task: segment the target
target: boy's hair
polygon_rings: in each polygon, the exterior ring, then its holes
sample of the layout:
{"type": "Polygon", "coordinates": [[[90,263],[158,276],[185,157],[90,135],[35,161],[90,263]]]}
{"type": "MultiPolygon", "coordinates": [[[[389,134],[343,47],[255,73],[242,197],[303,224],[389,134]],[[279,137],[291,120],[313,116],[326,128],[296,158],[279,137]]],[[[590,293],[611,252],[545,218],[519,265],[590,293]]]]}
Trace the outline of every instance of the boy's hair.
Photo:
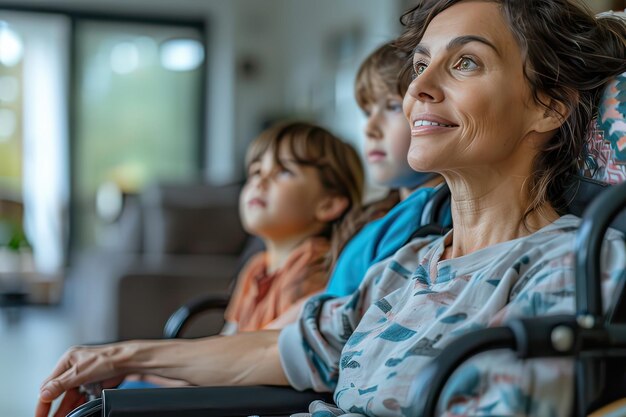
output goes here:
{"type": "MultiPolygon", "coordinates": [[[[358,154],[352,146],[344,142],[327,130],[316,125],[306,122],[287,122],[274,125],[266,130],[249,146],[246,157],[246,167],[257,161],[268,151],[273,152],[276,164],[280,165],[279,152],[282,143],[287,143],[291,155],[297,164],[306,165],[316,167],[321,183],[325,190],[331,193],[347,197],[349,201],[349,205],[345,213],[360,206],[363,198],[364,186],[364,171],[358,154]]],[[[344,217],[342,216],[333,223],[337,223],[344,217]]],[[[329,228],[328,236],[333,229],[329,228]]]]}
{"type": "Polygon", "coordinates": [[[408,58],[407,54],[394,47],[391,41],[380,46],[363,61],[358,70],[355,83],[355,97],[358,105],[362,108],[373,102],[382,95],[393,94],[404,95],[407,85],[401,85],[399,76],[408,58]]]}

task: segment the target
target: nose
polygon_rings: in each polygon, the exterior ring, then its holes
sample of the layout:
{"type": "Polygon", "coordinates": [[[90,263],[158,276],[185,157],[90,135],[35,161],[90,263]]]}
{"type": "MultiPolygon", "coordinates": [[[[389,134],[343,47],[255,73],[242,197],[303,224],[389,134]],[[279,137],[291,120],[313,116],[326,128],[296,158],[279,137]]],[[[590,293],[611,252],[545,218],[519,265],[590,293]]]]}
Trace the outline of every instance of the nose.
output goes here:
{"type": "Polygon", "coordinates": [[[365,134],[368,139],[376,140],[380,140],[383,136],[382,131],[380,127],[380,116],[378,111],[373,111],[368,115],[365,127],[365,134]]]}
{"type": "Polygon", "coordinates": [[[415,77],[410,84],[407,90],[407,94],[411,96],[415,99],[424,102],[430,102],[434,103],[443,101],[444,95],[439,77],[435,67],[431,65],[424,70],[420,75],[415,77]]]}
{"type": "Polygon", "coordinates": [[[259,173],[254,179],[252,185],[254,188],[263,190],[266,189],[269,182],[270,177],[271,176],[266,173],[259,173]]]}

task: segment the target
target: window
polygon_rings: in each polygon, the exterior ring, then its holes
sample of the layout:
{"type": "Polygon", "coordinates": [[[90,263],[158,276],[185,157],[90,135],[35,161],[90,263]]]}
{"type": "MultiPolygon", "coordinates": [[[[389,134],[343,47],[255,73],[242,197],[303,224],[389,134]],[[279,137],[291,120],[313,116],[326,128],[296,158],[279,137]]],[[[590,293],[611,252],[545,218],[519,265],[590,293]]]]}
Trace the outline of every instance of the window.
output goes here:
{"type": "Polygon", "coordinates": [[[22,177],[22,106],[24,41],[18,32],[5,21],[0,20],[0,190],[4,194],[21,195],[22,177]]]}
{"type": "Polygon", "coordinates": [[[124,193],[139,193],[148,182],[189,180],[199,177],[202,166],[202,149],[204,125],[205,45],[203,23],[139,19],[29,10],[3,10],[0,19],[0,197],[23,204],[26,235],[33,247],[38,271],[56,273],[62,269],[67,258],[68,229],[73,249],[98,244],[98,219],[96,215],[96,195],[98,190],[113,184],[124,193]]]}
{"type": "Polygon", "coordinates": [[[149,182],[157,180],[190,180],[199,175],[200,165],[199,146],[202,134],[201,104],[204,51],[201,32],[192,28],[134,23],[122,23],[82,20],[76,26],[76,75],[73,183],[78,245],[85,246],[97,242],[96,194],[99,188],[113,183],[124,193],[137,193],[149,182]]]}

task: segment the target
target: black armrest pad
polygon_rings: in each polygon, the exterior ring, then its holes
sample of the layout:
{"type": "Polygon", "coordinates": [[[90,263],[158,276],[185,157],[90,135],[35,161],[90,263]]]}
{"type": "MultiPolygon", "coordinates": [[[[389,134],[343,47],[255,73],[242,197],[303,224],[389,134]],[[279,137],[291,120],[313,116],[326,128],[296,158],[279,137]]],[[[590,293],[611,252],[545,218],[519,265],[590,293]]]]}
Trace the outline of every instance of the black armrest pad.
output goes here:
{"type": "Polygon", "coordinates": [[[198,298],[189,302],[182,306],[173,313],[168,320],[164,328],[164,338],[176,338],[180,336],[183,330],[189,323],[191,319],[206,311],[215,310],[225,310],[229,301],[229,295],[225,294],[215,294],[199,298],[198,298]]]}
{"type": "Polygon", "coordinates": [[[332,402],[332,394],[309,391],[298,392],[289,387],[257,386],[249,387],[200,387],[145,389],[103,390],[103,417],[127,417],[131,416],[170,417],[228,417],[258,415],[265,417],[272,416],[288,416],[294,413],[307,411],[311,401],[318,400],[332,402]]]}

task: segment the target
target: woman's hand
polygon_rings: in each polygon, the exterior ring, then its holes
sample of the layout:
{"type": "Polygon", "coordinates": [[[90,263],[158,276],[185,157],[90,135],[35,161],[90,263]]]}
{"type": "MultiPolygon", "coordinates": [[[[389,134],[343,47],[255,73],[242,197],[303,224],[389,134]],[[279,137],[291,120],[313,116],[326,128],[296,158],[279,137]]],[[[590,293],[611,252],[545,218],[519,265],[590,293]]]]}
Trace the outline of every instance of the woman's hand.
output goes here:
{"type": "Polygon", "coordinates": [[[42,385],[35,417],[47,417],[51,402],[65,392],[67,393],[56,416],[60,416],[84,402],[78,389],[82,384],[99,383],[105,388],[115,387],[129,374],[151,375],[184,381],[192,385],[214,386],[219,385],[289,385],[281,366],[278,348],[279,331],[261,331],[244,333],[226,337],[213,337],[201,339],[153,340],[123,342],[102,346],[87,347],[83,346],[72,348],[62,356],[53,372],[42,385]]]}
{"type": "Polygon", "coordinates": [[[134,349],[132,343],[103,346],[87,347],[83,346],[73,347],[62,356],[51,375],[43,383],[40,390],[40,395],[35,415],[37,417],[47,417],[51,407],[51,403],[62,394],[66,394],[55,416],[65,416],[72,410],[86,401],[85,395],[79,389],[82,384],[98,383],[101,388],[111,388],[117,386],[129,371],[120,366],[132,357],[134,349]]]}

